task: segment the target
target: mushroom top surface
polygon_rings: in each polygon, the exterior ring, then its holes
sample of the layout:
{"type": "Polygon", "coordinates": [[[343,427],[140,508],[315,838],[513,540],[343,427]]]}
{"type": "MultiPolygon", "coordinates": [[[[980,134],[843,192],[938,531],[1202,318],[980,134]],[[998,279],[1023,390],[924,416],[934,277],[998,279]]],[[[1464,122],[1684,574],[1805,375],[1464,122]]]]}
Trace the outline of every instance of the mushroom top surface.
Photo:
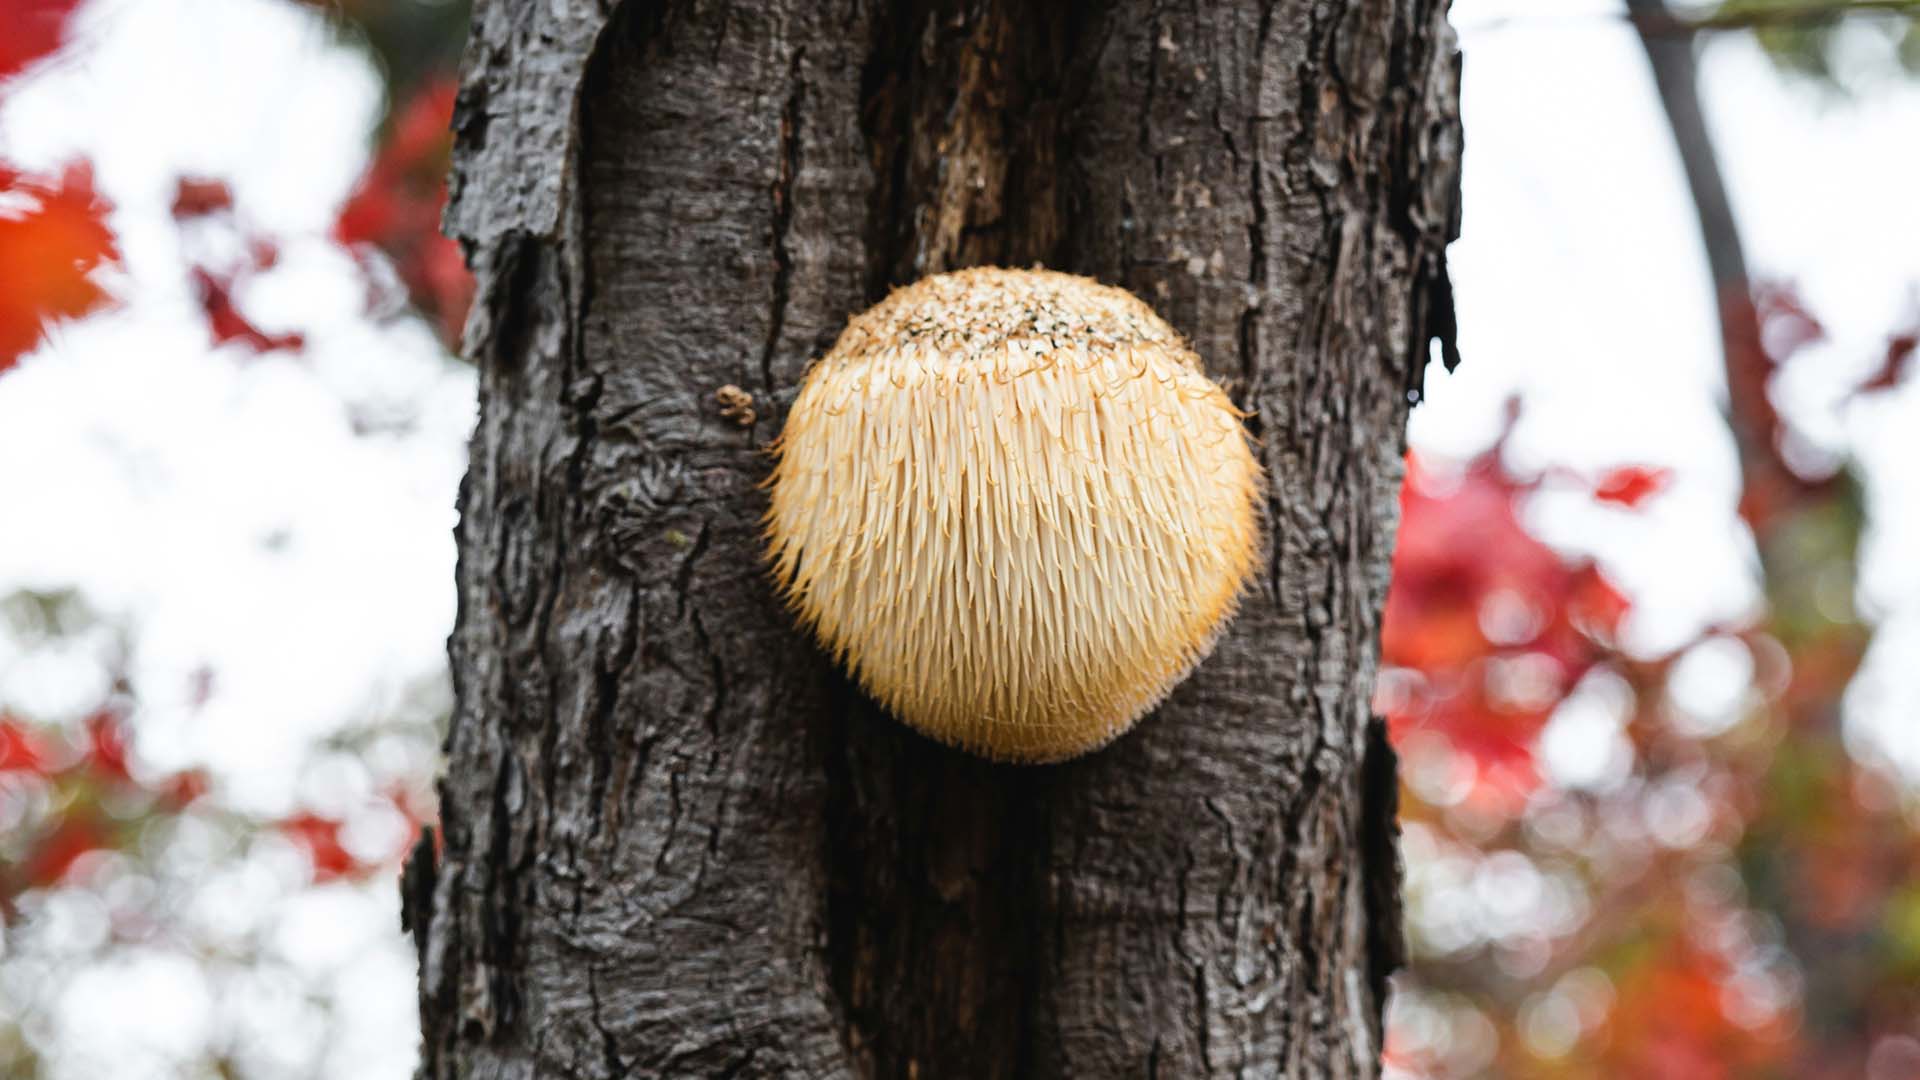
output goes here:
{"type": "Polygon", "coordinates": [[[976,268],[932,276],[898,289],[870,309],[854,317],[823,363],[854,364],[905,349],[923,350],[954,358],[978,359],[992,355],[1011,343],[1027,344],[1043,351],[1069,346],[1092,352],[1108,352],[1132,346],[1157,345],[1180,351],[1188,366],[1198,367],[1179,335],[1143,302],[1128,291],[1084,277],[1052,271],[976,268]]]}

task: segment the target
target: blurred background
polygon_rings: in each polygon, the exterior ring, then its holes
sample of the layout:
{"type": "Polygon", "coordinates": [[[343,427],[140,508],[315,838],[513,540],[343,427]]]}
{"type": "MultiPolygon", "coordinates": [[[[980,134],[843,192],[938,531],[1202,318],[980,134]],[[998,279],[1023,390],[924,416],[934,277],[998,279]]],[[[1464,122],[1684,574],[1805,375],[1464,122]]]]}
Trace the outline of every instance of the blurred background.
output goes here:
{"type": "MultiPolygon", "coordinates": [[[[1920,558],[1920,387],[1920,5],[1900,0],[1745,0],[1672,10],[1650,0],[1457,0],[1467,137],[1464,237],[1452,248],[1464,365],[1431,370],[1418,408],[1377,700],[1402,754],[1409,966],[1389,1012],[1391,1077],[1920,1077],[1920,558]]],[[[415,1062],[414,954],[399,930],[395,874],[425,822],[448,697],[444,642],[453,618],[453,507],[474,407],[474,376],[453,353],[471,291],[456,249],[437,235],[464,0],[0,0],[0,818],[0,1076],[404,1078],[415,1062]]]]}

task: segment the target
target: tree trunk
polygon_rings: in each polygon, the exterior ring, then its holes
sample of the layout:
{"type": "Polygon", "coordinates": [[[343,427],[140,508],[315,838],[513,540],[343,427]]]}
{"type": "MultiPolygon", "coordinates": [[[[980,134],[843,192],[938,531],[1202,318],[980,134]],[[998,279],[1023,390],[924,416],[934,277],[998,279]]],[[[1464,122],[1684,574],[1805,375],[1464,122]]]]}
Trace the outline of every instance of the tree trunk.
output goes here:
{"type": "Polygon", "coordinates": [[[409,869],[406,906],[421,949],[425,1076],[1374,1076],[1386,975],[1399,961],[1393,758],[1367,705],[1400,485],[1404,419],[1435,336],[1451,349],[1444,246],[1454,227],[1458,66],[1440,0],[1287,0],[1179,5],[994,0],[756,0],[750,3],[480,0],[460,98],[450,230],[465,242],[480,290],[465,349],[480,371],[480,411],[458,529],[460,610],[451,648],[458,703],[447,745],[442,852],[409,869]],[[1266,570],[1212,657],[1132,734],[1089,758],[1057,767],[995,766],[931,744],[882,714],[800,635],[771,592],[759,558],[768,446],[801,374],[853,314],[899,283],[959,265],[1038,263],[1130,287],[1186,334],[1215,377],[1249,411],[1269,481],[1266,570]],[[742,427],[714,399],[728,383],[750,392],[757,420],[742,427]]]}

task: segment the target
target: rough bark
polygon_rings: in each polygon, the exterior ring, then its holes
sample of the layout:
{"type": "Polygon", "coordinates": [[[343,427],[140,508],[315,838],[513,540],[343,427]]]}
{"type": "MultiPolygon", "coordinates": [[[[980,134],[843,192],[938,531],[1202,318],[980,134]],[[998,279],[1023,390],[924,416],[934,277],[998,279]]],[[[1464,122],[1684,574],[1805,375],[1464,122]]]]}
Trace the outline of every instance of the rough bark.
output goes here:
{"type": "Polygon", "coordinates": [[[1405,417],[1434,337],[1451,344],[1443,248],[1455,225],[1457,59],[1437,0],[1284,0],[1203,4],[761,0],[750,4],[481,0],[460,97],[451,231],[464,242],[481,287],[465,348],[481,371],[481,410],[461,506],[458,624],[451,645],[458,703],[447,747],[442,854],[407,874],[407,911],[421,947],[426,1077],[1207,1075],[1373,1076],[1387,972],[1398,962],[1393,762],[1367,705],[1394,523],[1405,417]],[[1055,768],[996,767],[930,744],[876,711],[794,629],[771,595],[758,560],[764,453],[798,378],[854,311],[923,272],[988,262],[1068,268],[1133,288],[1184,333],[1253,419],[1269,478],[1267,570],[1213,657],[1133,734],[1091,758],[1055,768]],[[714,400],[727,383],[752,393],[757,422],[741,427],[714,400]]]}

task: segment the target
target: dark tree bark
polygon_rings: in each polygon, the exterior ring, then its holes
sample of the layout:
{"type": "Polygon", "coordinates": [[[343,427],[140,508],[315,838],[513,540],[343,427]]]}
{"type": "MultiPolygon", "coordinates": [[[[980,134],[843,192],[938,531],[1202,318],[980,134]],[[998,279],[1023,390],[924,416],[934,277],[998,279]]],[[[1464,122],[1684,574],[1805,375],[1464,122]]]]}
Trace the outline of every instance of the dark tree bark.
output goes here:
{"type": "Polygon", "coordinates": [[[1393,760],[1367,704],[1401,476],[1404,419],[1435,336],[1451,345],[1445,265],[1458,165],[1457,62],[1440,0],[1285,0],[1174,5],[996,0],[756,0],[750,3],[481,0],[459,104],[451,231],[465,243],[481,290],[465,347],[481,373],[481,410],[461,505],[458,624],[450,646],[459,700],[447,746],[443,851],[408,872],[407,912],[420,944],[427,1077],[1375,1075],[1386,974],[1399,962],[1393,760]],[[918,275],[968,264],[1037,262],[1133,288],[1179,328],[1253,419],[1269,481],[1267,570],[1216,652],[1158,713],[1108,750],[1063,767],[997,767],[930,744],[880,713],[791,627],[759,565],[765,451],[800,375],[856,310],[918,275]],[[757,423],[722,416],[714,393],[729,383],[753,394],[757,423]]]}

